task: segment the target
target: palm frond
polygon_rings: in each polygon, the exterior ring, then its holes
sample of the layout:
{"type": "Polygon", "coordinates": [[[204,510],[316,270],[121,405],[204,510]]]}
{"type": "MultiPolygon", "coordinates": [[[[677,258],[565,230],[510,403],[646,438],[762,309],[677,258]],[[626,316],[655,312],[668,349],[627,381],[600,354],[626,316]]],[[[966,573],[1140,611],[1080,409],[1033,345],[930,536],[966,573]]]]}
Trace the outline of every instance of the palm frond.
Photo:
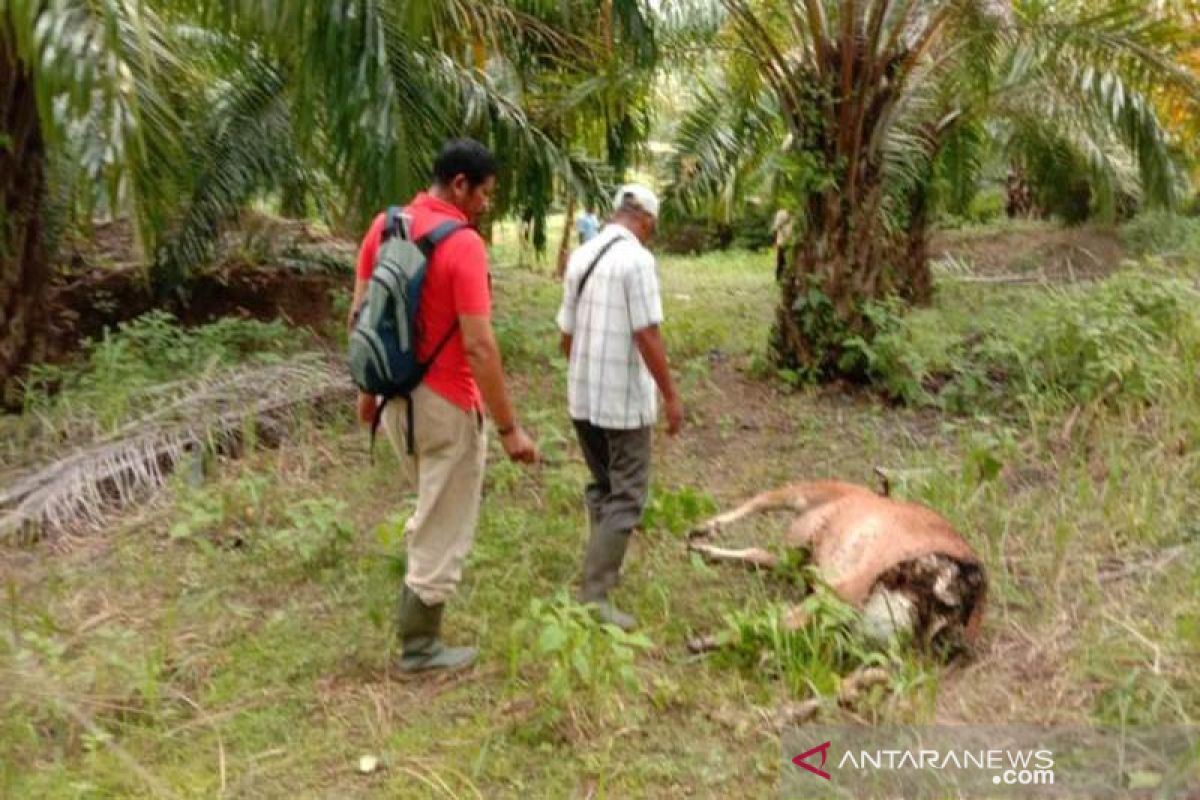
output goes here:
{"type": "Polygon", "coordinates": [[[170,97],[170,78],[183,70],[163,20],[145,3],[134,0],[51,0],[39,3],[11,2],[8,9],[21,55],[34,67],[42,128],[52,146],[61,146],[70,135],[81,130],[102,144],[89,167],[112,207],[133,207],[143,243],[152,250],[158,232],[163,229],[177,186],[175,179],[185,158],[181,149],[183,126],[170,97]]]}
{"type": "Polygon", "coordinates": [[[198,156],[190,196],[186,198],[180,221],[173,227],[158,258],[160,280],[167,286],[177,286],[189,269],[209,259],[224,222],[237,214],[256,191],[283,185],[303,171],[294,146],[295,138],[287,99],[285,79],[278,69],[260,60],[249,57],[230,81],[219,81],[206,95],[208,114],[194,149],[198,156]]]}
{"type": "Polygon", "coordinates": [[[274,364],[247,364],[204,379],[161,387],[161,406],[113,433],[13,480],[0,494],[0,539],[51,534],[105,522],[114,511],[147,498],[162,487],[179,464],[206,451],[222,451],[244,441],[250,430],[259,441],[279,441],[306,410],[328,408],[352,395],[342,366],[323,355],[310,353],[274,364]]]}
{"type": "Polygon", "coordinates": [[[780,123],[773,95],[768,91],[760,90],[755,97],[748,97],[726,83],[702,85],[689,112],[680,120],[673,143],[674,152],[667,166],[670,182],[664,194],[668,209],[678,212],[694,212],[706,208],[717,220],[728,221],[734,213],[735,201],[751,185],[761,186],[768,183],[784,145],[785,131],[780,123]]]}

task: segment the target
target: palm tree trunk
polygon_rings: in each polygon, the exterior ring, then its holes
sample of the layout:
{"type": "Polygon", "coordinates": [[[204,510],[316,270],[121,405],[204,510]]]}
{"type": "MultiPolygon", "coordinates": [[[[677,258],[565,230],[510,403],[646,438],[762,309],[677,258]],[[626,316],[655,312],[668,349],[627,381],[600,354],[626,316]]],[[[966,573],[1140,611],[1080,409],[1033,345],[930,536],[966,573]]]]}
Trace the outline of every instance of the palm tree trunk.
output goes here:
{"type": "Polygon", "coordinates": [[[860,377],[858,368],[842,359],[847,341],[854,337],[871,338],[870,324],[863,303],[894,292],[897,279],[894,239],[882,227],[878,205],[882,197],[882,183],[877,170],[864,163],[860,168],[856,197],[850,198],[839,188],[810,194],[804,213],[802,233],[781,281],[781,295],[772,336],[771,349],[775,366],[796,371],[808,379],[823,380],[839,377],[860,377]]]}
{"type": "Polygon", "coordinates": [[[795,72],[793,87],[796,98],[810,98],[818,112],[793,125],[797,150],[812,155],[828,170],[828,188],[810,193],[802,211],[801,236],[782,284],[771,345],[775,364],[811,379],[868,378],[860,342],[871,340],[875,333],[869,310],[869,302],[896,295],[911,302],[927,302],[932,292],[928,261],[928,198],[919,190],[910,197],[908,232],[894,232],[886,224],[886,186],[880,130],[897,98],[896,88],[865,65],[872,58],[862,52],[863,37],[854,32],[852,15],[842,19],[847,28],[824,59],[837,68],[795,72]]]}
{"type": "Polygon", "coordinates": [[[908,229],[905,236],[905,245],[899,266],[900,277],[898,289],[901,297],[913,305],[927,305],[932,301],[933,291],[932,274],[928,258],[930,223],[929,216],[929,196],[927,187],[921,186],[914,190],[909,200],[910,209],[908,229]]]}
{"type": "Polygon", "coordinates": [[[293,219],[305,219],[308,214],[308,193],[307,188],[302,181],[286,181],[281,189],[280,206],[281,214],[285,217],[293,219]]]}
{"type": "Polygon", "coordinates": [[[47,315],[46,306],[50,267],[44,236],[42,215],[45,183],[45,148],[39,119],[33,78],[26,64],[17,57],[11,19],[4,13],[0,18],[0,90],[0,175],[0,403],[8,407],[18,406],[20,397],[18,380],[27,365],[42,358],[44,353],[47,315]]]}
{"type": "Polygon", "coordinates": [[[825,380],[835,378],[866,379],[865,364],[853,354],[861,351],[850,341],[859,338],[869,341],[876,333],[866,306],[871,301],[897,296],[912,304],[926,304],[932,299],[932,278],[928,260],[929,224],[928,193],[919,190],[910,197],[909,229],[897,235],[886,230],[880,208],[883,201],[883,184],[880,172],[872,167],[860,172],[857,197],[850,199],[839,189],[810,195],[805,212],[805,222],[799,243],[792,249],[780,283],[781,294],[770,345],[775,366],[796,371],[810,379],[825,380]]]}
{"type": "Polygon", "coordinates": [[[1032,189],[1023,169],[1018,164],[1012,164],[1006,180],[1006,214],[1010,219],[1019,217],[1023,218],[1035,216],[1035,210],[1032,189]]]}
{"type": "Polygon", "coordinates": [[[577,206],[577,197],[573,191],[569,196],[568,203],[565,214],[563,231],[559,246],[556,264],[556,278],[561,280],[565,272],[570,250],[571,235],[573,228],[573,222],[577,206]]]}

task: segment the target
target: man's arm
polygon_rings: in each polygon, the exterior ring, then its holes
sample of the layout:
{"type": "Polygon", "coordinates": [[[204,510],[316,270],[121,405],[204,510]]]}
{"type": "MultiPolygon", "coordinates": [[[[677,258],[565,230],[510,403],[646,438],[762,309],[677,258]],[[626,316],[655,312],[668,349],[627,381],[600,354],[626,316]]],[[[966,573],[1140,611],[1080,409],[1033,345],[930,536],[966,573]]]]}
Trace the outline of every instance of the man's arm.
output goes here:
{"type": "Polygon", "coordinates": [[[510,459],[530,463],[536,462],[539,457],[537,446],[520,427],[508,395],[500,351],[493,332],[489,317],[476,315],[459,315],[459,325],[468,362],[490,414],[500,433],[503,446],[510,459]]]}
{"type": "Polygon", "coordinates": [[[634,341],[646,365],[664,398],[669,434],[676,435],[683,425],[683,409],[681,399],[676,391],[670,371],[665,345],[658,325],[650,325],[634,333],[634,341]]]}
{"type": "MultiPolygon", "coordinates": [[[[575,324],[575,316],[577,301],[575,294],[575,284],[568,279],[564,272],[563,289],[563,298],[558,312],[556,316],[556,321],[561,335],[560,340],[560,351],[569,361],[575,324]]],[[[569,272],[569,265],[566,272],[569,272]]]]}

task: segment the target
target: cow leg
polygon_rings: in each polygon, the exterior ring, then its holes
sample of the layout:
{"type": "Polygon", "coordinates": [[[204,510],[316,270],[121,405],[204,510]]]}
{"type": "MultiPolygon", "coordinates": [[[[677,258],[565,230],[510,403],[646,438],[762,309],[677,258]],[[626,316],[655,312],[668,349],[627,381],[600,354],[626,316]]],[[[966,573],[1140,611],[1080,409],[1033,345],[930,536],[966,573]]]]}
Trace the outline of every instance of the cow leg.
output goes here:
{"type": "Polygon", "coordinates": [[[707,561],[711,563],[737,563],[755,569],[774,569],[778,564],[779,559],[769,552],[760,548],[745,548],[737,549],[725,548],[693,541],[688,544],[688,551],[700,554],[707,561]]]}
{"type": "Polygon", "coordinates": [[[757,495],[738,507],[709,519],[690,531],[688,535],[689,539],[704,538],[715,534],[727,526],[752,514],[778,510],[796,510],[803,505],[803,499],[798,503],[797,491],[790,487],[765,492],[757,495]]]}

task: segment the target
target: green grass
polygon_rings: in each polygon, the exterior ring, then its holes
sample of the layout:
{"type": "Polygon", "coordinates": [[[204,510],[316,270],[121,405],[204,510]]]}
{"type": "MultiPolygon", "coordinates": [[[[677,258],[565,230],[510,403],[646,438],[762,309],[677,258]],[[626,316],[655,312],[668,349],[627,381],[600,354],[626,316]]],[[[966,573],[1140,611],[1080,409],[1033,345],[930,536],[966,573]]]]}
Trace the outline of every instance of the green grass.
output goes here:
{"type": "MultiPolygon", "coordinates": [[[[1200,678],[1193,663],[1200,644],[1200,503],[1200,399],[1196,381],[1172,380],[1136,403],[1028,403],[1015,411],[893,407],[873,398],[772,385],[746,377],[765,342],[773,301],[771,256],[735,252],[661,262],[669,347],[685,393],[689,425],[681,439],[656,441],[653,513],[632,547],[618,600],[641,618],[646,642],[622,643],[581,619],[563,593],[575,582],[585,533],[581,494],[586,475],[564,412],[565,375],[552,322],[560,291],[546,273],[508,263],[496,269],[497,323],[523,417],[550,455],[549,464],[529,471],[503,462],[493,442],[478,540],[445,621],[449,640],[479,644],[482,665],[466,679],[402,681],[390,670],[392,605],[402,568],[402,526],[412,502],[385,447],[370,467],[363,434],[349,420],[303,431],[282,447],[223,464],[203,488],[173,487],[165,500],[56,547],[43,543],[0,550],[0,797],[143,797],[159,791],[183,797],[711,797],[768,795],[777,791],[780,762],[773,714],[782,703],[819,695],[829,719],[841,718],[834,697],[843,674],[858,664],[882,664],[893,673],[893,689],[874,692],[853,709],[854,718],[881,721],[1192,722],[1200,715],[1200,678]],[[949,672],[910,653],[869,651],[833,603],[820,609],[820,624],[801,637],[781,636],[773,620],[800,596],[801,568],[783,578],[709,566],[686,556],[681,535],[693,519],[761,489],[795,479],[831,477],[870,483],[876,464],[895,470],[897,493],[930,503],[960,527],[988,564],[992,595],[979,654],[970,669],[949,672]],[[694,634],[735,632],[740,646],[722,657],[693,658],[683,646],[694,634]],[[379,756],[383,768],[367,776],[355,771],[362,754],[379,756]]],[[[987,320],[1016,319],[1037,299],[1028,288],[956,285],[913,321],[913,352],[936,355],[941,331],[1003,330],[987,320]]],[[[780,523],[765,520],[734,528],[728,542],[777,541],[780,523]]]]}

